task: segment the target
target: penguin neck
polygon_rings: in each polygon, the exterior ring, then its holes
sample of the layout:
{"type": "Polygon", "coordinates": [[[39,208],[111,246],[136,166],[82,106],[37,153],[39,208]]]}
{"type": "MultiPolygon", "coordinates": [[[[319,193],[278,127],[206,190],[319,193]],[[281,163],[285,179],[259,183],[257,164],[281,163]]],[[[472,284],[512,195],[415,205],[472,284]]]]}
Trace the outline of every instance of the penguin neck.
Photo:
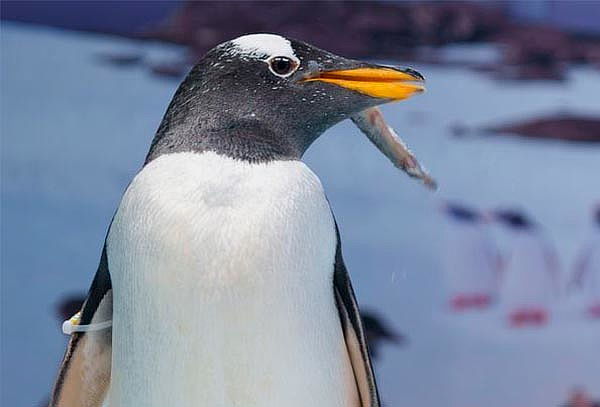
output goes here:
{"type": "Polygon", "coordinates": [[[163,134],[158,133],[153,142],[145,162],[147,163],[164,154],[187,152],[203,153],[208,151],[233,158],[255,163],[277,160],[295,160],[300,159],[304,151],[292,143],[289,136],[280,136],[271,130],[262,126],[258,123],[248,123],[240,120],[223,127],[208,127],[200,126],[184,131],[167,132],[163,134]]]}
{"type": "Polygon", "coordinates": [[[276,160],[299,160],[313,141],[326,129],[318,126],[313,127],[299,125],[299,119],[287,120],[274,112],[264,111],[252,105],[246,106],[221,99],[219,104],[212,97],[198,98],[191,103],[177,103],[177,96],[168,109],[154,138],[146,159],[146,164],[161,155],[182,152],[196,152],[200,153],[208,151],[249,162],[266,162],[276,160]]]}

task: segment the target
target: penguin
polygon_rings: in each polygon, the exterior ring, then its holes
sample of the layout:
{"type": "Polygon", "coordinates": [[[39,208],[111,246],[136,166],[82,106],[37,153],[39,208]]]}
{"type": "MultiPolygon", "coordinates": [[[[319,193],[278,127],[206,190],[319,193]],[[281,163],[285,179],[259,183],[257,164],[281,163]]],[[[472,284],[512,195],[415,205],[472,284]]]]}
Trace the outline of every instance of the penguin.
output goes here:
{"type": "Polygon", "coordinates": [[[576,288],[580,291],[584,305],[586,315],[591,318],[600,319],[600,205],[597,205],[594,210],[593,217],[593,227],[587,240],[580,249],[569,280],[569,290],[576,288]]]}
{"type": "Polygon", "coordinates": [[[501,288],[501,301],[505,309],[510,325],[514,327],[520,327],[528,325],[543,325],[547,323],[550,316],[550,308],[552,301],[557,300],[559,289],[559,263],[557,254],[552,244],[544,234],[540,226],[521,211],[510,209],[493,211],[493,218],[510,231],[511,239],[511,249],[506,261],[506,265],[501,288]]]}
{"type": "Polygon", "coordinates": [[[142,167],[127,188],[108,229],[96,275],[80,312],[63,326],[71,336],[52,394],[51,407],[98,406],[143,407],[308,406],[333,407],[379,407],[380,401],[357,302],[343,258],[339,230],[319,178],[300,160],[306,150],[326,129],[347,118],[384,103],[405,99],[423,90],[423,76],[412,69],[383,66],[347,59],[299,41],[272,34],[249,34],[214,47],[191,70],[177,90],[156,133],[142,167]]]}
{"type": "Polygon", "coordinates": [[[361,310],[361,317],[370,355],[373,360],[377,360],[380,354],[379,349],[384,342],[389,342],[396,345],[406,345],[407,339],[405,336],[399,333],[391,326],[376,312],[372,310],[361,310]]]}
{"type": "Polygon", "coordinates": [[[447,229],[444,244],[444,261],[443,268],[446,280],[449,307],[454,311],[461,311],[488,308],[496,300],[501,269],[501,259],[495,243],[491,235],[488,220],[486,215],[461,203],[453,202],[442,202],[441,209],[446,221],[447,229]]]}

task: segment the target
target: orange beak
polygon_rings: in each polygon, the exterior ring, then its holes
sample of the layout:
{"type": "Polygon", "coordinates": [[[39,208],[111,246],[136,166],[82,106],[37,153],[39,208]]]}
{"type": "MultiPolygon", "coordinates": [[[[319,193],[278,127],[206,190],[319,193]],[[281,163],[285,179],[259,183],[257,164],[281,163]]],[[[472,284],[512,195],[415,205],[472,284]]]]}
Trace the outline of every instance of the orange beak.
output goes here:
{"type": "Polygon", "coordinates": [[[372,67],[362,67],[344,70],[337,70],[320,72],[315,76],[309,77],[303,80],[304,82],[315,81],[319,81],[329,83],[364,94],[374,98],[387,99],[396,101],[405,99],[413,95],[424,91],[424,78],[417,72],[409,69],[405,70],[401,70],[389,67],[377,66],[372,67]]]}

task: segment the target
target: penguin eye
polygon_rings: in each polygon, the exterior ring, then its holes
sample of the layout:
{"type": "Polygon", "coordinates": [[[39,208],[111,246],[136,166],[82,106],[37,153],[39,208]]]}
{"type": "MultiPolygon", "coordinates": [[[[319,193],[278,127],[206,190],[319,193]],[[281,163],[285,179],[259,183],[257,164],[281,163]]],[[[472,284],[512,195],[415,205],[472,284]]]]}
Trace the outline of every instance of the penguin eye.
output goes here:
{"type": "Polygon", "coordinates": [[[292,74],[296,70],[298,66],[297,62],[287,57],[279,56],[278,57],[274,57],[268,61],[270,70],[277,76],[286,77],[292,74]]]}

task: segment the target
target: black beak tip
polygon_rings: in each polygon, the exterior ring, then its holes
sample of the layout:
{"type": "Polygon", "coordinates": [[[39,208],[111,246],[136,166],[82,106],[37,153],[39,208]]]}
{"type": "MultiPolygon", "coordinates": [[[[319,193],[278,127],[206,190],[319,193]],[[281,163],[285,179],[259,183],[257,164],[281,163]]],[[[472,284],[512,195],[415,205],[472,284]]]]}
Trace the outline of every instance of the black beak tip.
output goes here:
{"type": "Polygon", "coordinates": [[[417,71],[411,68],[406,68],[402,70],[405,73],[414,77],[418,80],[423,81],[425,81],[425,79],[423,75],[417,71]]]}

